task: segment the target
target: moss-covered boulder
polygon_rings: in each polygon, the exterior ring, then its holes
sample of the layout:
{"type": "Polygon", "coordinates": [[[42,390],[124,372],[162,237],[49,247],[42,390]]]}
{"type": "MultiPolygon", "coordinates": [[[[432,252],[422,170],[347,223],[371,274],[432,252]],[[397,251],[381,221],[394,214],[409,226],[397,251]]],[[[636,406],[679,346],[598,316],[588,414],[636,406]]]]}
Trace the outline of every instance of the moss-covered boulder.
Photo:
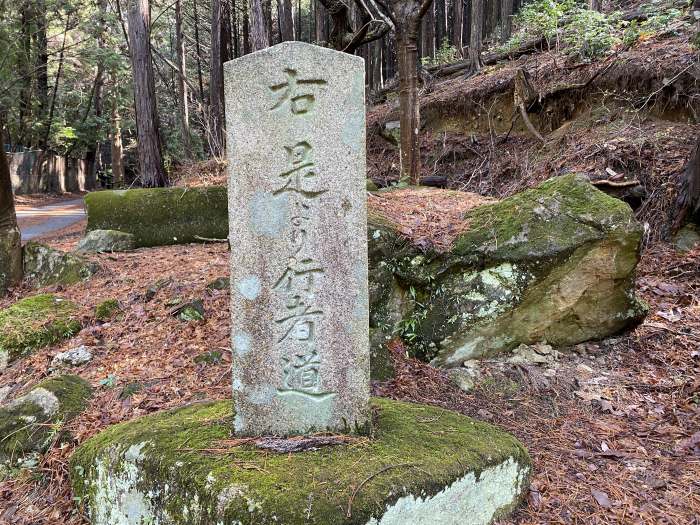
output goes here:
{"type": "Polygon", "coordinates": [[[168,245],[198,242],[204,239],[225,239],[228,235],[228,222],[227,193],[225,187],[210,187],[206,188],[162,188],[103,191],[90,193],[84,198],[88,216],[88,231],[99,230],[116,230],[132,234],[137,247],[168,245]]]}
{"type": "Polygon", "coordinates": [[[369,236],[370,254],[371,327],[383,334],[383,340],[398,333],[408,342],[415,354],[444,366],[460,366],[465,360],[506,352],[520,345],[544,341],[556,346],[565,346],[614,334],[637,322],[645,313],[645,306],[634,296],[634,274],[638,259],[642,229],[628,205],[599,191],[583,176],[567,175],[548,180],[537,187],[496,203],[483,205],[465,212],[463,233],[458,236],[449,251],[439,253],[422,249],[399,233],[401,228],[381,215],[370,212],[369,236]]]}
{"type": "Polygon", "coordinates": [[[74,335],[81,329],[81,324],[77,316],[78,307],[75,303],[51,294],[43,294],[24,299],[7,308],[0,311],[0,370],[20,357],[40,348],[47,346],[74,335]]]}
{"type": "Polygon", "coordinates": [[[679,230],[673,239],[674,246],[680,251],[690,251],[699,247],[700,247],[700,226],[690,223],[679,230]]]}
{"type": "Polygon", "coordinates": [[[24,262],[24,275],[29,282],[38,287],[58,284],[63,285],[70,285],[89,278],[99,270],[98,265],[74,254],[66,253],[35,242],[30,242],[25,245],[23,254],[24,262]]]}
{"type": "Polygon", "coordinates": [[[74,493],[85,506],[92,525],[158,523],[162,525],[193,525],[246,524],[393,525],[419,523],[462,524],[466,515],[472,525],[487,524],[513,510],[527,486],[530,470],[528,454],[515,438],[491,426],[439,408],[375,399],[375,435],[371,438],[355,438],[352,443],[303,452],[277,453],[261,450],[248,442],[233,447],[230,441],[233,424],[232,402],[226,401],[198,404],[110,427],[78,448],[70,461],[74,493]]]}
{"type": "Polygon", "coordinates": [[[62,375],[45,380],[37,384],[27,394],[0,407],[0,465],[12,467],[19,465],[30,456],[42,453],[56,436],[62,425],[80,413],[85,407],[92,394],[92,389],[86,381],[76,375],[62,375]]]}
{"type": "Polygon", "coordinates": [[[135,238],[133,234],[123,232],[114,230],[94,230],[88,232],[79,242],[75,252],[82,253],[103,253],[131,251],[135,248],[135,238]]]}

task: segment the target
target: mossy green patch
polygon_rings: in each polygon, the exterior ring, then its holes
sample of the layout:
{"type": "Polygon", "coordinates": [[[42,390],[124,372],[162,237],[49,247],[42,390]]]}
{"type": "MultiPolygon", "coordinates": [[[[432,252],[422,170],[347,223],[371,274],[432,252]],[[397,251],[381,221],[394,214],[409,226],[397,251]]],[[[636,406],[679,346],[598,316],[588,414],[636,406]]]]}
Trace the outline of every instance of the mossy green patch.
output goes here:
{"type": "Polygon", "coordinates": [[[413,494],[428,498],[471,472],[477,482],[485,470],[508,461],[516,462],[521,484],[502,487],[513,492],[508,508],[517,501],[525,485],[530,463],[527,452],[515,438],[489,425],[443,409],[374,398],[372,403],[376,416],[374,436],[345,445],[291,454],[270,453],[245,445],[226,450],[222,440],[230,439],[233,424],[232,403],[227,401],[198,404],[110,427],[78,448],[70,462],[74,492],[86,506],[93,523],[110,523],[128,510],[116,502],[128,502],[129,510],[138,519],[181,524],[253,523],[316,524],[367,524],[372,517],[379,517],[402,496],[413,494]]]}
{"type": "Polygon", "coordinates": [[[95,318],[99,321],[105,322],[111,320],[115,314],[122,310],[118,300],[114,299],[109,299],[102,302],[96,306],[95,311],[95,318]]]}
{"type": "Polygon", "coordinates": [[[0,310],[0,363],[4,361],[8,363],[39,348],[48,346],[76,334],[82,328],[77,316],[78,305],[70,301],[51,294],[43,294],[23,299],[8,308],[0,310]]]}
{"type": "Polygon", "coordinates": [[[227,192],[225,187],[210,187],[206,188],[164,188],[121,190],[94,192],[87,195],[85,201],[88,217],[88,231],[97,230],[116,230],[133,234],[135,238],[135,246],[140,247],[180,244],[200,241],[204,238],[225,239],[228,235],[228,219],[227,192]]]}
{"type": "Polygon", "coordinates": [[[61,425],[81,413],[92,394],[92,389],[86,381],[76,375],[63,375],[47,379],[35,385],[28,394],[12,402],[0,410],[0,463],[15,463],[27,455],[43,452],[60,429],[61,425]]]}

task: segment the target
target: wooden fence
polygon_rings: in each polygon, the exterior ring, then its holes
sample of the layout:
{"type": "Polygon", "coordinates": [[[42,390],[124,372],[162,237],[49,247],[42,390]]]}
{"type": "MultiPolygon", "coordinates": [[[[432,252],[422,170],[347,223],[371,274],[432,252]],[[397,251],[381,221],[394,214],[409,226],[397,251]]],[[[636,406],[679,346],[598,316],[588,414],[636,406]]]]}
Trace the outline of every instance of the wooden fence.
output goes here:
{"type": "Polygon", "coordinates": [[[16,194],[49,193],[57,193],[83,191],[95,188],[95,179],[91,164],[84,159],[67,158],[36,150],[17,153],[9,153],[8,157],[13,188],[16,194]]]}

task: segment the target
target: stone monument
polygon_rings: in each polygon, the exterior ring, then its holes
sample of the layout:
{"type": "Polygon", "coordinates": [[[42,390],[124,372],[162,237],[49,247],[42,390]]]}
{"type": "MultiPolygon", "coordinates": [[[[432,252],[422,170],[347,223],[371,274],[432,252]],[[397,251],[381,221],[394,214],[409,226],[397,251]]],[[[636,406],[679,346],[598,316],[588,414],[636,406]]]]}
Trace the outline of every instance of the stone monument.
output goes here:
{"type": "Polygon", "coordinates": [[[92,525],[159,523],[185,525],[245,523],[394,525],[488,525],[512,511],[526,494],[531,467],[527,452],[515,438],[491,426],[440,408],[369,397],[368,304],[365,175],[364,64],[358,57],[297,42],[287,42],[238,59],[225,65],[229,168],[234,406],[229,399],[193,404],[115,425],[87,441],[71,457],[71,474],[76,500],[84,502],[92,525]],[[331,436],[322,451],[319,436],[288,440],[284,436],[320,431],[357,432],[368,427],[371,406],[373,432],[367,436],[331,436]],[[247,435],[224,454],[210,453],[230,440],[247,435]],[[286,448],[312,441],[311,447],[286,448]]]}
{"type": "Polygon", "coordinates": [[[286,42],[225,64],[225,88],[229,182],[229,215],[231,248],[231,299],[235,432],[239,435],[290,435],[321,431],[357,432],[368,425],[369,405],[368,300],[367,270],[364,63],[362,58],[300,42],[286,42]]]}

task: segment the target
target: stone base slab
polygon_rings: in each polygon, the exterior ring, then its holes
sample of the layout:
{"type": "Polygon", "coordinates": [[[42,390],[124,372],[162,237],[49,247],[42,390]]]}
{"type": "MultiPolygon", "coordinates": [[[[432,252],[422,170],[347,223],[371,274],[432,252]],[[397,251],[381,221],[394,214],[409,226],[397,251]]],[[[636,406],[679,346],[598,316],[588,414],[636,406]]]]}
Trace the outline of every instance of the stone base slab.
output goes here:
{"type": "Polygon", "coordinates": [[[263,450],[231,437],[232,403],[228,401],[201,403],[116,425],[93,437],[77,449],[70,464],[74,491],[94,525],[189,524],[205,525],[262,524],[457,525],[488,524],[512,511],[518,505],[528,485],[531,466],[527,451],[514,437],[490,425],[439,408],[373,398],[374,430],[372,437],[355,437],[347,444],[285,455],[263,450]]]}

